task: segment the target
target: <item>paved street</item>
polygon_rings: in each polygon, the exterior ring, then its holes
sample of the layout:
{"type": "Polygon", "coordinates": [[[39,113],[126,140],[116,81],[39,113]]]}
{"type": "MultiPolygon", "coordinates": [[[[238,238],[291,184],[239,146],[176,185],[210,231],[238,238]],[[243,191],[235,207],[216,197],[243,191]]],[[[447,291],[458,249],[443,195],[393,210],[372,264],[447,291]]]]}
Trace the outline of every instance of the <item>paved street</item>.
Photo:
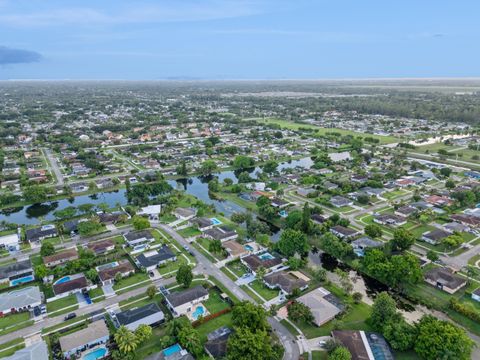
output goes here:
{"type": "MultiPolygon", "coordinates": [[[[191,250],[195,255],[198,264],[196,270],[214,277],[218,280],[236,296],[241,300],[248,300],[255,303],[255,301],[222,272],[209,261],[206,257],[193,247],[191,247],[191,250]]],[[[268,320],[274,330],[279,337],[285,349],[284,360],[296,360],[300,355],[299,347],[294,336],[279,322],[275,318],[271,317],[268,320]]],[[[188,245],[187,241],[167,225],[161,225],[159,226],[183,246],[184,245],[188,245]]]]}
{"type": "Polygon", "coordinates": [[[56,183],[57,186],[63,186],[64,182],[62,173],[55,157],[52,153],[50,149],[46,148],[43,149],[43,150],[45,154],[50,165],[50,168],[54,173],[57,180],[56,183]]]}

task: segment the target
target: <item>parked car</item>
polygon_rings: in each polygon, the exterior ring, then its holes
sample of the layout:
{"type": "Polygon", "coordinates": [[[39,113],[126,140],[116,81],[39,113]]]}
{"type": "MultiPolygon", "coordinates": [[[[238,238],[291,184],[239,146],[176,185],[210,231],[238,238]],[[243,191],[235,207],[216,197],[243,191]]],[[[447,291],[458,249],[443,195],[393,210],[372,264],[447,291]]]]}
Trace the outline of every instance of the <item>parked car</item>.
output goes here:
{"type": "Polygon", "coordinates": [[[67,320],[73,319],[77,316],[76,313],[72,313],[68,314],[66,317],[65,315],[64,321],[69,321],[67,320]]]}

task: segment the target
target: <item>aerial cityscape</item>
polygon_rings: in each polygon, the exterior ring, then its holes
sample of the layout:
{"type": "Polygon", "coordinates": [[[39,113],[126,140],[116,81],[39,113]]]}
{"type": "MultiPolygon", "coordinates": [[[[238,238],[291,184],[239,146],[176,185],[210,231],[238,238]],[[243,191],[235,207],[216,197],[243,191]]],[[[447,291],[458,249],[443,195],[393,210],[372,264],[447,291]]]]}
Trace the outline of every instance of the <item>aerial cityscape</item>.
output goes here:
{"type": "MultiPolygon", "coordinates": [[[[426,19],[427,35],[397,38],[397,16],[379,4],[376,15],[391,16],[378,22],[380,37],[372,37],[366,19],[344,19],[362,26],[358,33],[338,32],[330,18],[320,25],[310,16],[319,4],[260,1],[187,1],[183,4],[160,1],[86,3],[32,2],[0,1],[0,28],[12,36],[0,47],[0,359],[17,360],[195,360],[217,359],[236,360],[480,360],[480,81],[478,69],[470,60],[453,68],[449,54],[435,62],[435,47],[446,37],[442,52],[468,52],[461,41],[475,17],[446,5],[434,13],[440,19],[451,15],[449,26],[458,24],[455,46],[433,19],[426,19]],[[368,49],[385,41],[397,42],[401,52],[425,42],[433,46],[413,62],[393,63],[389,53],[380,59],[373,53],[355,59],[354,48],[361,43],[368,49]],[[269,57],[280,49],[279,40],[288,48],[322,44],[326,49],[308,49],[316,56],[331,48],[331,65],[299,60],[297,73],[289,55],[275,60],[269,57]],[[337,44],[350,54],[348,65],[334,60],[340,53],[337,44]],[[162,50],[146,40],[168,35],[162,50]],[[274,24],[281,19],[291,28],[283,31],[274,24]],[[203,36],[205,53],[194,55],[203,36]],[[230,40],[222,55],[216,53],[226,39],[230,40]],[[433,63],[428,71],[419,66],[424,60],[433,63]],[[53,40],[46,45],[39,41],[43,36],[53,40]],[[228,51],[235,44],[239,53],[228,51]]],[[[412,19],[412,29],[420,33],[419,18],[428,10],[421,4],[412,19]]],[[[331,3],[322,10],[341,9],[331,3]]]]}

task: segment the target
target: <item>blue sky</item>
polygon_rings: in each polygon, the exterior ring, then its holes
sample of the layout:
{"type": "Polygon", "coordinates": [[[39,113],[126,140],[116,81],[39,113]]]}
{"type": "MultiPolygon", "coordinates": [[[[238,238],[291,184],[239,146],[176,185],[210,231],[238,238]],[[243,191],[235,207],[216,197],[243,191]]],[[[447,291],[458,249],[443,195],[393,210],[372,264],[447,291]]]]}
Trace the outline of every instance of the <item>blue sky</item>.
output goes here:
{"type": "Polygon", "coordinates": [[[457,0],[389,0],[376,1],[368,0],[291,0],[236,0],[156,0],[81,0],[0,0],[0,79],[158,79],[183,77],[209,79],[358,78],[403,77],[480,77],[480,2],[457,0]]]}

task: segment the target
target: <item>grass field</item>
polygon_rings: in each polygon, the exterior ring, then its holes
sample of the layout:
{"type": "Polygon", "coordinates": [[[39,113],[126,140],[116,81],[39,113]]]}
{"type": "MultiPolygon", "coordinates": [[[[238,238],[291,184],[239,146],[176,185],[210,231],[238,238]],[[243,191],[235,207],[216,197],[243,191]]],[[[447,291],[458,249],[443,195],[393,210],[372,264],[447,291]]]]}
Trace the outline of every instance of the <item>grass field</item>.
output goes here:
{"type": "Polygon", "coordinates": [[[323,128],[315,125],[296,123],[285,120],[278,119],[272,118],[268,118],[263,120],[259,119],[258,122],[270,123],[277,124],[286,129],[297,130],[300,128],[305,128],[317,130],[317,134],[322,135],[333,132],[339,133],[344,136],[347,135],[366,137],[370,137],[374,138],[379,139],[380,142],[385,144],[390,143],[394,143],[402,141],[396,137],[390,136],[386,136],[366,134],[353,131],[349,130],[333,128],[323,128]]]}
{"type": "MultiPolygon", "coordinates": [[[[47,312],[50,313],[56,311],[57,311],[66,307],[70,307],[65,311],[72,311],[77,308],[78,308],[78,304],[77,299],[75,295],[69,295],[69,296],[50,302],[47,303],[47,312]],[[73,306],[76,305],[76,307],[73,306]]],[[[60,314],[61,313],[55,313],[54,316],[56,316],[60,314]]]]}
{"type": "Polygon", "coordinates": [[[137,273],[133,275],[126,278],[124,278],[114,284],[113,287],[117,294],[126,291],[130,291],[135,288],[144,286],[148,285],[149,279],[147,274],[143,273],[137,273]],[[124,290],[121,289],[127,288],[125,287],[129,287],[128,288],[124,290]]]}

